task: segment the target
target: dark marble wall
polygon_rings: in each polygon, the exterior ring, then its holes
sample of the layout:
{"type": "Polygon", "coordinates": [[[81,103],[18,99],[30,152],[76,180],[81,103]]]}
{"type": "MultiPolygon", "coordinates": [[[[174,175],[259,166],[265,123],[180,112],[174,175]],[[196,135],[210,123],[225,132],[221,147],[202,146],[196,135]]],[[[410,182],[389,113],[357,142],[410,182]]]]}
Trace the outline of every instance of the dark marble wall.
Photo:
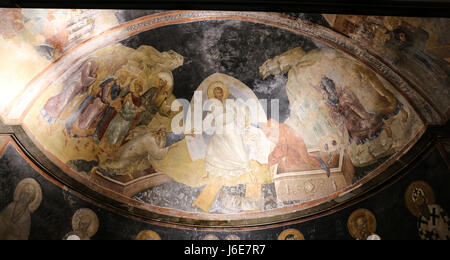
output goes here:
{"type": "Polygon", "coordinates": [[[276,240],[282,231],[289,228],[299,229],[307,240],[346,240],[353,239],[347,228],[347,220],[354,210],[361,208],[369,209],[375,216],[377,223],[376,233],[384,239],[420,239],[417,227],[417,218],[410,213],[405,204],[404,194],[408,186],[413,182],[419,180],[427,182],[432,188],[435,194],[436,202],[446,211],[450,210],[450,192],[448,188],[450,181],[450,171],[443,159],[438,149],[434,149],[426,158],[399,180],[388,187],[372,196],[346,208],[331,214],[300,223],[276,227],[247,231],[230,230],[230,232],[215,232],[211,230],[174,228],[146,223],[116,214],[79,198],[73,194],[62,189],[35,171],[19,153],[14,146],[9,145],[0,159],[0,212],[13,200],[14,189],[23,178],[34,178],[42,187],[43,199],[41,205],[32,215],[32,221],[29,240],[41,240],[45,239],[56,240],[62,239],[68,232],[72,231],[71,223],[73,214],[80,208],[89,208],[97,214],[100,223],[98,231],[91,239],[96,240],[133,240],[141,230],[151,230],[158,233],[162,240],[200,240],[209,234],[213,234],[220,239],[224,239],[231,234],[238,236],[241,240],[276,240]]]}

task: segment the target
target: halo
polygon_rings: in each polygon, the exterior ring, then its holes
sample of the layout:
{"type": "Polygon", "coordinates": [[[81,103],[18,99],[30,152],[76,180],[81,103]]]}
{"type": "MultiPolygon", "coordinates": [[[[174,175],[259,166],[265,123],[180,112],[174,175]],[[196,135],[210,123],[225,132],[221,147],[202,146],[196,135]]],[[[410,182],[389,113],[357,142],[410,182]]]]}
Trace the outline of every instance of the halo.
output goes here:
{"type": "Polygon", "coordinates": [[[212,234],[210,234],[206,235],[203,239],[204,240],[218,240],[220,239],[216,236],[212,234]]]}
{"type": "Polygon", "coordinates": [[[224,83],[220,81],[217,81],[212,83],[208,86],[207,95],[208,93],[208,98],[213,99],[215,98],[214,93],[214,89],[218,87],[220,87],[223,91],[223,99],[227,99],[229,95],[229,91],[225,84],[224,83]]]}
{"type": "Polygon", "coordinates": [[[295,229],[286,229],[278,236],[278,240],[286,240],[286,238],[290,235],[295,236],[293,237],[297,240],[305,240],[304,236],[299,230],[295,229]]]}
{"type": "Polygon", "coordinates": [[[232,234],[227,236],[226,236],[225,240],[240,240],[240,237],[236,235],[232,234]]]}
{"type": "Polygon", "coordinates": [[[141,231],[136,237],[136,240],[161,240],[160,236],[155,232],[151,230],[143,230],[145,231],[141,231]]]}
{"type": "Polygon", "coordinates": [[[353,238],[357,239],[366,240],[366,238],[363,238],[359,237],[358,232],[356,226],[356,220],[360,217],[365,217],[367,220],[368,229],[371,234],[375,233],[376,229],[376,219],[372,212],[366,209],[357,209],[352,213],[348,219],[347,226],[350,233],[353,238]]]}
{"type": "Polygon", "coordinates": [[[148,84],[146,84],[146,82],[145,78],[142,78],[141,75],[131,81],[129,86],[131,91],[134,92],[136,87],[135,88],[136,84],[141,84],[141,86],[142,90],[140,92],[136,92],[137,95],[141,96],[146,92],[147,92],[149,88],[148,84]]]}
{"type": "Polygon", "coordinates": [[[156,79],[155,77],[154,85],[158,86],[159,82],[158,83],[159,79],[162,79],[166,81],[169,86],[173,87],[174,83],[174,81],[172,73],[169,71],[158,72],[156,79]]]}
{"type": "Polygon", "coordinates": [[[415,189],[420,189],[423,191],[428,204],[434,204],[435,200],[434,193],[430,185],[423,181],[415,181],[409,185],[405,193],[405,201],[406,205],[409,210],[414,216],[419,217],[420,215],[420,211],[417,207],[413,201],[412,196],[415,189]]]}
{"type": "Polygon", "coordinates": [[[34,188],[35,193],[35,197],[33,201],[29,204],[28,208],[30,212],[33,212],[39,207],[42,200],[42,191],[40,186],[38,182],[35,180],[31,178],[26,178],[21,181],[20,181],[16,187],[14,194],[14,201],[18,201],[21,193],[26,185],[32,185],[34,188]]]}
{"type": "Polygon", "coordinates": [[[72,226],[73,230],[78,230],[79,220],[82,216],[88,216],[90,219],[90,225],[87,230],[88,236],[91,237],[97,233],[99,226],[99,221],[97,215],[91,210],[87,208],[81,208],[75,212],[72,218],[72,226]]]}

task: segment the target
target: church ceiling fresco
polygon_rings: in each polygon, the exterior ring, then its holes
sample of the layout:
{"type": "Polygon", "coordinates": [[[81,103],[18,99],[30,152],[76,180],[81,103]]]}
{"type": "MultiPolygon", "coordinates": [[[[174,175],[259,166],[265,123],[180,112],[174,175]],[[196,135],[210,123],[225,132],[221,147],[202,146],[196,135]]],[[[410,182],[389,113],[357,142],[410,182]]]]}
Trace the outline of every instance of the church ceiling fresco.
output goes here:
{"type": "Polygon", "coordinates": [[[447,35],[437,29],[441,25],[448,25],[449,19],[428,19],[318,15],[292,17],[275,13],[243,12],[185,11],[151,12],[141,17],[132,11],[0,9],[5,20],[0,23],[0,89],[0,115],[4,124],[21,126],[33,145],[73,181],[115,200],[158,214],[205,221],[281,217],[287,213],[300,212],[345,195],[374,179],[413,147],[429,125],[445,124],[449,115],[448,60],[447,35]]]}

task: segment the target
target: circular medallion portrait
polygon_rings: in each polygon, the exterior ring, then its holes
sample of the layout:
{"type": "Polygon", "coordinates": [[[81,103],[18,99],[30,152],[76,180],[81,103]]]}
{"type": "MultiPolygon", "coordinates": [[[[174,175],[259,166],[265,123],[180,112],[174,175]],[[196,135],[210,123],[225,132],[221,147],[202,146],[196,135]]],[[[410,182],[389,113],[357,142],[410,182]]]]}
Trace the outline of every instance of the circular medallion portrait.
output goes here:
{"type": "Polygon", "coordinates": [[[430,205],[435,204],[435,200],[434,193],[430,185],[423,181],[415,181],[409,185],[405,193],[405,201],[406,205],[409,210],[414,216],[419,217],[420,215],[420,211],[421,205],[430,205]]]}
{"type": "Polygon", "coordinates": [[[286,229],[278,236],[278,240],[305,240],[304,236],[299,230],[295,229],[286,229]]]}
{"type": "Polygon", "coordinates": [[[72,218],[72,225],[73,231],[76,231],[87,239],[93,236],[97,233],[99,226],[99,220],[95,212],[90,209],[86,208],[81,208],[75,212],[72,218]]]}
{"type": "Polygon", "coordinates": [[[376,221],[375,217],[372,212],[366,209],[357,209],[352,213],[348,219],[347,226],[350,233],[353,238],[357,240],[366,240],[371,235],[375,233],[376,229],[376,221]]]}
{"type": "Polygon", "coordinates": [[[136,240],[161,240],[161,237],[155,232],[151,230],[143,230],[145,231],[141,231],[136,237],[136,240]]]}

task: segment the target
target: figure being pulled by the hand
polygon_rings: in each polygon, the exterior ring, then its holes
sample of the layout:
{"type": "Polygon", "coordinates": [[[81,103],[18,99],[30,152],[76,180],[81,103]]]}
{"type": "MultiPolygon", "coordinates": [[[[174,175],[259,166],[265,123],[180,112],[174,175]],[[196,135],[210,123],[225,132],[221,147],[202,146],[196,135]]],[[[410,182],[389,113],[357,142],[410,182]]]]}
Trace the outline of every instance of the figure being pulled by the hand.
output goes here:
{"type": "Polygon", "coordinates": [[[301,136],[298,135],[291,127],[286,124],[277,122],[276,120],[271,119],[266,123],[261,125],[264,133],[270,141],[276,144],[275,148],[269,156],[268,163],[269,168],[284,161],[287,168],[294,168],[301,165],[308,164],[322,169],[326,171],[328,177],[330,177],[330,170],[321,158],[310,155],[307,150],[306,146],[301,136]]]}
{"type": "Polygon", "coordinates": [[[133,130],[127,139],[128,142],[116,152],[108,156],[107,159],[100,163],[98,167],[93,169],[93,171],[100,169],[105,173],[113,176],[130,175],[135,171],[145,169],[151,166],[151,161],[156,160],[161,160],[167,155],[168,147],[165,147],[165,128],[162,127],[156,130],[150,130],[143,126],[133,130]]]}

